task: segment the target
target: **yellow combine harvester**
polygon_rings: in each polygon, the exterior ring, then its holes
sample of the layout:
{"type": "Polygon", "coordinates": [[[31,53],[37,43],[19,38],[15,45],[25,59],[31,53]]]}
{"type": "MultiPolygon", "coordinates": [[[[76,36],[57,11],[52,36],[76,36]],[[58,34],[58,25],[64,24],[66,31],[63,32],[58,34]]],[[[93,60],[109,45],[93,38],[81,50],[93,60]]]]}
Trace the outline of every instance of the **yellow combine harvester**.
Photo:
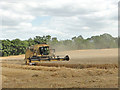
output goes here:
{"type": "Polygon", "coordinates": [[[38,62],[43,61],[69,61],[69,57],[67,54],[64,58],[60,58],[58,55],[56,58],[55,53],[55,49],[51,49],[50,50],[49,45],[45,44],[39,44],[31,46],[26,49],[25,57],[24,61],[25,59],[25,64],[28,65],[34,65],[38,62]]]}

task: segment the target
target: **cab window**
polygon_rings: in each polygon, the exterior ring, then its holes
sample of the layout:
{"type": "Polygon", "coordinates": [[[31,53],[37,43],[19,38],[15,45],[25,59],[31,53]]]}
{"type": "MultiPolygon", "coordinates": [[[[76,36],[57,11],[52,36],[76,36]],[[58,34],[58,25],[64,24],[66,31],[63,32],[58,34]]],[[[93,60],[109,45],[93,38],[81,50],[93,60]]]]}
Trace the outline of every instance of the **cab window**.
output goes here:
{"type": "Polygon", "coordinates": [[[48,55],[49,53],[49,47],[40,47],[39,50],[40,50],[40,54],[43,55],[48,55]]]}

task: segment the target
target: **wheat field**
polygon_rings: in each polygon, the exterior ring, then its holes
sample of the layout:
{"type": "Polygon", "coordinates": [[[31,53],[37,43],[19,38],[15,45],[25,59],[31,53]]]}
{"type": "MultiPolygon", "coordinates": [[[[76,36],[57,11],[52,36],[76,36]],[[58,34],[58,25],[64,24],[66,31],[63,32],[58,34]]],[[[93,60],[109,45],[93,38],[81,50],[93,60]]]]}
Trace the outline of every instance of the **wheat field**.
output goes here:
{"type": "Polygon", "coordinates": [[[24,65],[24,60],[23,62],[24,56],[24,55],[15,56],[3,57],[0,58],[2,61],[1,60],[2,68],[2,87],[5,88],[117,88],[118,86],[118,49],[100,49],[94,50],[96,49],[93,49],[89,50],[79,50],[69,51],[57,52],[56,54],[61,56],[61,57],[67,54],[70,56],[70,60],[69,62],[65,61],[55,62],[57,61],[51,62],[41,62],[36,65],[38,66],[34,66],[24,65]]]}

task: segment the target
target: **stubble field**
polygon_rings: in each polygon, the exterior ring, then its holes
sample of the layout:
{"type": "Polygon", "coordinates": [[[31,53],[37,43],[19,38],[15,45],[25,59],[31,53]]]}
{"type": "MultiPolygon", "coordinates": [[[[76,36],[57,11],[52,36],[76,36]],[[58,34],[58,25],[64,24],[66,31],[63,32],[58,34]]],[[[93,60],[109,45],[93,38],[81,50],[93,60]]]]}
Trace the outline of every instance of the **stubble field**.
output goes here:
{"type": "Polygon", "coordinates": [[[2,71],[2,87],[5,88],[117,88],[118,86],[118,49],[99,49],[95,50],[77,50],[71,51],[57,52],[56,54],[61,56],[62,57],[67,54],[70,56],[70,60],[69,62],[65,61],[61,61],[57,62],[56,61],[52,62],[41,62],[36,65],[38,66],[32,66],[24,65],[24,63],[23,58],[24,60],[24,55],[15,56],[5,57],[1,57],[2,71]]]}

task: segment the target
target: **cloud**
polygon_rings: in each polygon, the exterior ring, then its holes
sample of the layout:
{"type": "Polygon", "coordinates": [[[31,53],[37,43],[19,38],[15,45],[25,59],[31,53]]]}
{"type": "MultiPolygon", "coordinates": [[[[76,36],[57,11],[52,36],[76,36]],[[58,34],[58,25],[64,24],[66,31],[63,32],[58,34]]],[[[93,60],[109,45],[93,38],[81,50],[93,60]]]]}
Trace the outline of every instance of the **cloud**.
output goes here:
{"type": "MultiPolygon", "coordinates": [[[[82,35],[86,38],[92,36],[90,35],[95,35],[103,33],[109,33],[113,35],[113,36],[117,36],[118,30],[117,26],[118,26],[117,22],[118,12],[118,8],[117,6],[118,0],[74,0],[47,0],[1,0],[0,3],[0,17],[2,17],[2,22],[0,22],[0,24],[2,28],[2,38],[7,38],[12,39],[17,37],[21,39],[27,39],[31,37],[33,37],[37,35],[46,35],[50,34],[50,35],[58,37],[60,39],[66,39],[76,35],[82,35]],[[35,21],[35,19],[39,19],[36,21],[42,20],[40,24],[33,24],[33,21],[35,21]],[[51,18],[47,20],[41,19],[46,16],[51,18]]],[[[38,23],[40,22],[35,22],[38,23]]]]}

